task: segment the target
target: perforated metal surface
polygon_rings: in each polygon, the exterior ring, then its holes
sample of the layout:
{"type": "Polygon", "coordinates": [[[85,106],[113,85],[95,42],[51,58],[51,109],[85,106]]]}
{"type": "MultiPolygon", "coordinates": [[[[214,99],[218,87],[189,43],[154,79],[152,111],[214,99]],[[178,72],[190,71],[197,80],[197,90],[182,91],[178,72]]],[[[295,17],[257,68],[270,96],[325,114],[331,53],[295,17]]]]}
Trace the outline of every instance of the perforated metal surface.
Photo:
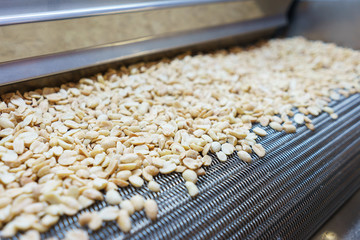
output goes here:
{"type": "MultiPolygon", "coordinates": [[[[298,128],[296,135],[276,132],[270,128],[266,129],[269,135],[259,140],[267,150],[266,157],[255,160],[253,164],[247,164],[239,160],[235,153],[225,164],[215,160],[207,170],[207,174],[199,178],[198,184],[201,194],[195,199],[190,198],[179,174],[155,177],[163,189],[158,193],[150,193],[145,187],[140,189],[130,188],[121,189],[122,198],[130,198],[135,192],[157,200],[159,207],[158,221],[152,222],[147,219],[143,211],[135,213],[132,217],[133,226],[130,234],[123,234],[118,228],[115,222],[108,222],[98,231],[89,233],[91,239],[254,239],[304,239],[309,237],[360,185],[360,95],[358,94],[332,104],[339,115],[339,119],[333,120],[324,113],[314,119],[316,129],[313,133],[304,126],[298,128]]],[[[43,238],[54,236],[62,238],[67,230],[78,227],[76,217],[63,217],[59,223],[49,231],[43,234],[43,238]]],[[[87,210],[98,210],[105,206],[105,202],[99,202],[87,210]]]]}

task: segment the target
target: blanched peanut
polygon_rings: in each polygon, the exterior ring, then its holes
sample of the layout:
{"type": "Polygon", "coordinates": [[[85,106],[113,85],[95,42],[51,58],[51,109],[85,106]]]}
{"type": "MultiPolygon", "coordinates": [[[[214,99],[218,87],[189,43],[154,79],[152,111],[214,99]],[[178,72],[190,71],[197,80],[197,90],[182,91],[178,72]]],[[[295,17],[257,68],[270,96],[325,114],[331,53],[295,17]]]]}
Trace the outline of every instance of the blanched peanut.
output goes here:
{"type": "Polygon", "coordinates": [[[228,143],[224,143],[221,147],[221,151],[227,155],[231,155],[233,153],[235,149],[233,145],[228,143]]]}
{"type": "Polygon", "coordinates": [[[216,151],[216,155],[221,162],[223,162],[227,161],[227,157],[226,154],[221,151],[217,152],[216,151]]]}
{"type": "Polygon", "coordinates": [[[253,151],[260,157],[264,157],[266,152],[262,145],[260,144],[254,144],[252,147],[253,151]]]}
{"type": "Polygon", "coordinates": [[[187,188],[188,192],[191,197],[194,197],[198,195],[199,194],[199,190],[196,185],[192,182],[187,181],[186,183],[185,181],[185,185],[187,188]]]}
{"type": "Polygon", "coordinates": [[[246,162],[251,162],[252,158],[251,158],[250,154],[247,153],[247,152],[240,150],[242,151],[238,151],[237,154],[241,160],[245,161],[246,162]]]}
{"type": "Polygon", "coordinates": [[[182,175],[185,181],[189,181],[195,183],[196,183],[197,179],[197,175],[195,171],[189,169],[185,170],[182,174],[182,175]]]}
{"type": "Polygon", "coordinates": [[[89,223],[88,222],[88,227],[92,230],[94,231],[99,229],[101,227],[102,223],[102,219],[99,215],[98,213],[94,212],[91,215],[91,219],[89,223]]]}
{"type": "Polygon", "coordinates": [[[153,181],[150,181],[148,184],[148,186],[149,190],[155,192],[159,192],[160,190],[160,186],[157,182],[153,181]]]}
{"type": "Polygon", "coordinates": [[[283,127],[277,122],[270,122],[269,126],[275,130],[278,131],[282,131],[283,127]]]}
{"type": "Polygon", "coordinates": [[[106,194],[105,199],[108,204],[112,205],[116,205],[121,203],[122,199],[118,191],[116,190],[109,190],[111,191],[107,191],[106,194]]]}
{"type": "Polygon", "coordinates": [[[218,142],[212,142],[211,144],[211,148],[212,152],[216,153],[217,152],[221,150],[221,144],[218,142]]]}
{"type": "Polygon", "coordinates": [[[134,206],[133,205],[130,200],[123,200],[120,204],[121,209],[123,209],[127,211],[129,215],[130,215],[134,214],[135,210],[134,206]]]}
{"type": "Polygon", "coordinates": [[[144,209],[147,217],[152,220],[156,220],[157,218],[158,211],[158,207],[156,201],[151,199],[149,199],[145,201],[144,205],[144,209]]]}
{"type": "Polygon", "coordinates": [[[99,211],[99,215],[103,221],[109,221],[116,220],[118,215],[119,209],[118,207],[113,206],[109,206],[104,208],[99,211]]]}
{"type": "Polygon", "coordinates": [[[131,197],[130,201],[132,204],[135,210],[135,211],[139,211],[143,209],[144,207],[145,198],[138,194],[131,197]]]}
{"type": "Polygon", "coordinates": [[[258,127],[257,127],[253,129],[253,132],[260,136],[262,136],[262,137],[267,135],[266,131],[258,127]]]}
{"type": "Polygon", "coordinates": [[[128,213],[129,212],[124,209],[120,209],[118,214],[117,221],[118,227],[119,225],[120,230],[126,233],[130,231],[131,229],[131,221],[130,217],[128,213]]]}
{"type": "Polygon", "coordinates": [[[296,127],[294,125],[288,124],[283,124],[283,128],[286,133],[295,133],[296,131],[296,127]]]}
{"type": "Polygon", "coordinates": [[[74,229],[69,231],[68,231],[65,236],[64,240],[75,240],[73,239],[80,240],[89,240],[89,237],[87,232],[81,229],[74,229]]]}
{"type": "Polygon", "coordinates": [[[133,175],[129,177],[129,182],[135,187],[140,187],[144,184],[144,180],[140,177],[135,175],[133,175]]]}

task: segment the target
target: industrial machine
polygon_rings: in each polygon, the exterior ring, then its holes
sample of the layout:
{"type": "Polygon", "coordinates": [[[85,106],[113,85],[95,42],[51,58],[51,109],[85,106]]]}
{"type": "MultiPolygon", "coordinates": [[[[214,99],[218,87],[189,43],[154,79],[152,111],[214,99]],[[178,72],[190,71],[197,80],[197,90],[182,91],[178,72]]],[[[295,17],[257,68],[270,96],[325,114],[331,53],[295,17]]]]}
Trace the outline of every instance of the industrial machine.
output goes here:
{"type": "MultiPolygon", "coordinates": [[[[360,20],[356,11],[360,6],[358,2],[346,1],[342,4],[334,1],[244,0],[233,1],[205,0],[159,0],[143,1],[87,0],[65,1],[38,0],[24,6],[24,1],[13,0],[0,4],[0,92],[25,91],[46,86],[57,86],[65,82],[78,80],[82,77],[105,71],[109,68],[118,68],[123,65],[175,56],[186,51],[205,52],[237,45],[247,45],[263,39],[301,35],[312,39],[334,42],[344,46],[359,49],[359,30],[354,27],[360,20]],[[324,21],[331,14],[341,26],[334,30],[329,22],[324,21]],[[343,30],[352,24],[354,29],[343,30]]],[[[330,104],[340,116],[335,122],[324,113],[313,119],[317,131],[310,131],[304,126],[298,129],[297,133],[290,135],[267,128],[270,135],[261,142],[267,150],[267,155],[250,165],[241,162],[234,158],[221,165],[213,164],[207,170],[208,174],[199,178],[198,184],[201,194],[194,199],[189,197],[178,175],[157,176],[157,182],[166,184],[167,188],[158,193],[147,193],[144,189],[124,188],[125,195],[140,192],[155,199],[159,205],[159,216],[157,222],[144,221],[144,213],[136,213],[132,216],[133,228],[129,234],[122,233],[114,223],[109,222],[98,231],[89,232],[91,239],[308,239],[352,196],[358,191],[360,184],[360,95],[356,94],[330,104]]],[[[63,238],[66,231],[78,226],[76,216],[62,217],[59,222],[41,236],[63,238]]],[[[105,202],[96,202],[89,210],[97,210],[105,206],[105,202]]],[[[354,211],[359,213],[359,207],[354,205],[354,211]]],[[[212,156],[216,164],[216,157],[212,156]]]]}

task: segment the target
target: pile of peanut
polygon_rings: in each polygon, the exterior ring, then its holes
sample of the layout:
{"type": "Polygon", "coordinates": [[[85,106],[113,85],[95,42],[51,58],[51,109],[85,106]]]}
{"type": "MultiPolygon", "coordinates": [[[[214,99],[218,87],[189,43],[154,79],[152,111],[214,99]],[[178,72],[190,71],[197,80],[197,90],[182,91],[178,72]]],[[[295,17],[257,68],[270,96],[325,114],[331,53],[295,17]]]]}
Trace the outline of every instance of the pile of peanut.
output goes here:
{"type": "MultiPolygon", "coordinates": [[[[263,127],[269,126],[277,131],[296,133],[296,127],[305,124],[310,130],[315,129],[308,115],[316,116],[325,111],[334,119],[338,117],[328,105],[331,100],[360,92],[360,52],[318,42],[311,42],[301,38],[282,39],[274,40],[247,49],[235,48],[228,51],[219,51],[211,54],[185,55],[155,63],[142,63],[82,79],[77,83],[69,83],[57,88],[44,88],[22,94],[18,92],[3,95],[0,104],[0,228],[2,237],[12,237],[19,231],[26,232],[24,238],[39,239],[39,232],[44,232],[57,223],[61,215],[73,215],[97,201],[105,199],[109,206],[98,212],[84,212],[78,217],[80,226],[87,226],[94,231],[100,228],[104,221],[116,221],[122,231],[129,232],[131,228],[131,213],[144,209],[150,220],[155,220],[158,213],[156,201],[137,195],[124,200],[121,189],[130,185],[139,188],[146,186],[150,191],[160,191],[161,187],[153,178],[159,174],[181,173],[190,196],[194,197],[200,192],[196,184],[198,176],[205,174],[205,170],[212,162],[209,152],[214,153],[220,161],[225,162],[234,152],[245,162],[252,162],[254,156],[263,157],[266,149],[256,141],[267,134],[263,127]]],[[[68,233],[81,235],[80,239],[86,239],[88,235],[78,230],[68,233]]]]}

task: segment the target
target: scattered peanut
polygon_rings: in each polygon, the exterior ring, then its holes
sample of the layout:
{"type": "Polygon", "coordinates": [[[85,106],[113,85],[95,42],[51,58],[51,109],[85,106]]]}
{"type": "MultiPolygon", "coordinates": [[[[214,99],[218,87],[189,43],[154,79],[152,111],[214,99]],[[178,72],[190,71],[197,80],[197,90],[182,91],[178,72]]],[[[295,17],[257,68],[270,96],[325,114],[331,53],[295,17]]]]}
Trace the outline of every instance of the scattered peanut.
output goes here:
{"type": "Polygon", "coordinates": [[[265,130],[258,127],[255,127],[253,130],[253,132],[260,136],[262,136],[262,137],[267,135],[267,132],[265,130]]]}
{"type": "Polygon", "coordinates": [[[122,231],[127,233],[128,232],[131,230],[131,220],[128,211],[124,210],[126,209],[121,209],[118,214],[117,221],[118,225],[121,230],[122,231]]]}
{"type": "Polygon", "coordinates": [[[153,181],[150,181],[148,184],[148,186],[149,190],[155,192],[159,192],[160,190],[160,186],[157,182],[153,181]]]}
{"type": "Polygon", "coordinates": [[[182,173],[182,175],[185,181],[189,181],[195,183],[197,182],[197,173],[195,171],[188,169],[186,170],[182,173]]]}
{"type": "MultiPolygon", "coordinates": [[[[261,144],[254,144],[252,147],[253,150],[260,158],[265,156],[266,151],[265,150],[261,144]]],[[[244,155],[243,153],[240,154],[244,155]]]]}
{"type": "Polygon", "coordinates": [[[283,129],[283,128],[280,123],[276,122],[270,122],[269,125],[270,127],[277,131],[282,131],[283,129]]]}
{"type": "Polygon", "coordinates": [[[216,153],[217,152],[221,150],[221,144],[218,142],[212,142],[211,145],[211,150],[216,153]]]}
{"type": "Polygon", "coordinates": [[[21,235],[20,240],[38,240],[42,239],[40,237],[40,233],[38,231],[34,230],[30,230],[25,233],[26,234],[21,235]]]}
{"type": "Polygon", "coordinates": [[[227,155],[231,155],[233,153],[235,149],[233,145],[228,143],[224,143],[221,147],[221,151],[227,155]]]}
{"type": "Polygon", "coordinates": [[[64,240],[75,240],[73,239],[80,240],[89,240],[89,237],[87,232],[81,229],[73,229],[69,231],[68,231],[65,236],[64,240]]]}
{"type": "Polygon", "coordinates": [[[129,215],[130,215],[134,214],[135,210],[134,206],[133,205],[130,200],[123,200],[120,204],[121,209],[123,209],[127,211],[129,215]]]}
{"type": "Polygon", "coordinates": [[[199,194],[199,190],[197,186],[192,182],[188,181],[187,182],[186,180],[185,185],[188,191],[190,196],[193,197],[197,196],[199,194]]]}
{"type": "Polygon", "coordinates": [[[288,124],[283,124],[283,128],[286,133],[295,133],[296,131],[296,127],[294,125],[288,124]]]}
{"type": "Polygon", "coordinates": [[[158,211],[158,207],[156,201],[151,199],[149,199],[144,202],[144,209],[147,217],[152,220],[156,220],[157,218],[158,211]]]}
{"type": "MultiPolygon", "coordinates": [[[[240,159],[250,163],[252,151],[260,157],[265,156],[265,149],[256,142],[258,136],[267,136],[266,131],[258,127],[253,128],[254,122],[287,133],[297,132],[293,122],[304,125],[311,130],[315,129],[308,114],[316,116],[324,111],[334,119],[339,117],[328,105],[331,99],[338,100],[343,96],[358,93],[360,88],[356,78],[359,52],[317,42],[312,42],[299,38],[280,40],[271,40],[267,44],[242,51],[234,51],[177,58],[172,61],[161,61],[155,64],[123,68],[117,72],[111,69],[107,74],[82,79],[77,83],[68,83],[56,88],[44,88],[29,92],[3,94],[0,104],[0,215],[1,237],[12,237],[20,230],[28,231],[25,236],[37,238],[31,229],[45,231],[57,222],[61,215],[73,215],[97,201],[104,199],[102,191],[106,191],[105,198],[110,204],[120,204],[122,211],[111,208],[98,213],[89,227],[95,230],[101,227],[101,222],[116,219],[120,228],[128,232],[131,227],[130,215],[142,205],[141,198],[121,201],[118,188],[130,186],[142,187],[147,180],[149,191],[160,191],[160,185],[154,181],[156,174],[182,173],[190,196],[195,196],[200,192],[195,184],[197,177],[206,173],[203,167],[211,164],[211,157],[206,155],[211,151],[223,162],[236,150],[240,159]],[[257,69],[260,62],[262,67],[261,74],[257,69]],[[294,114],[293,110],[296,106],[300,113],[294,114]]],[[[67,233],[67,239],[89,239],[85,231],[74,230],[67,233]]]]}
{"type": "Polygon", "coordinates": [[[250,163],[252,159],[249,153],[246,152],[242,150],[240,151],[238,151],[237,154],[241,160],[246,161],[244,162],[248,162],[250,163]]]}
{"type": "Polygon", "coordinates": [[[130,200],[130,201],[134,207],[135,211],[139,211],[143,209],[144,207],[145,198],[138,194],[136,195],[134,195],[130,200]]]}
{"type": "Polygon", "coordinates": [[[304,115],[300,113],[298,113],[294,115],[294,121],[298,124],[303,124],[304,122],[304,115]]]}
{"type": "Polygon", "coordinates": [[[217,152],[216,151],[216,155],[221,162],[223,162],[227,161],[227,157],[225,153],[221,151],[217,152]]]}
{"type": "Polygon", "coordinates": [[[116,220],[116,219],[118,215],[119,208],[118,208],[114,206],[109,206],[104,208],[99,211],[99,215],[103,221],[109,221],[116,220]]]}
{"type": "Polygon", "coordinates": [[[97,212],[93,212],[91,215],[91,219],[88,225],[89,228],[94,231],[99,229],[101,227],[102,223],[102,219],[97,212]]]}
{"type": "Polygon", "coordinates": [[[108,204],[112,205],[116,205],[121,203],[122,199],[119,192],[116,190],[110,190],[106,192],[105,199],[108,204]]]}

